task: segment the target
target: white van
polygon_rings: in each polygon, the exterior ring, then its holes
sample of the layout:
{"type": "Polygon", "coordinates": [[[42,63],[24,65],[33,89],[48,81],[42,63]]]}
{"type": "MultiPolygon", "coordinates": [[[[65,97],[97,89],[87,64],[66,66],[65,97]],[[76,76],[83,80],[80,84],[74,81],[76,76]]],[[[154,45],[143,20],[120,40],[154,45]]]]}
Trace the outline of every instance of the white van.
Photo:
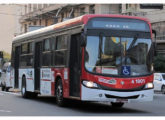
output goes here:
{"type": "Polygon", "coordinates": [[[1,81],[0,85],[1,83],[2,91],[5,91],[3,90],[8,91],[11,87],[12,89],[12,83],[10,78],[11,64],[12,63],[9,62],[5,63],[2,69],[1,78],[0,82],[1,81]]]}
{"type": "Polygon", "coordinates": [[[165,93],[165,73],[154,73],[154,90],[157,91],[161,91],[164,95],[165,93]]]}

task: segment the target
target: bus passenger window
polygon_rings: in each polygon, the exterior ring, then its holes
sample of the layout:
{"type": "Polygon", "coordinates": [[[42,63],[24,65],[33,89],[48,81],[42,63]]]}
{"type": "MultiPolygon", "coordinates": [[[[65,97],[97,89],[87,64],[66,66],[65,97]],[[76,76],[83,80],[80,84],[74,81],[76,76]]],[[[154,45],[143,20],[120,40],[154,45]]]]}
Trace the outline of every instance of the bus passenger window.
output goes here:
{"type": "Polygon", "coordinates": [[[56,49],[58,50],[63,49],[67,49],[67,36],[58,36],[57,38],[56,49]]]}
{"type": "Polygon", "coordinates": [[[45,39],[44,42],[44,51],[49,51],[50,49],[50,40],[49,39],[45,39]]]}

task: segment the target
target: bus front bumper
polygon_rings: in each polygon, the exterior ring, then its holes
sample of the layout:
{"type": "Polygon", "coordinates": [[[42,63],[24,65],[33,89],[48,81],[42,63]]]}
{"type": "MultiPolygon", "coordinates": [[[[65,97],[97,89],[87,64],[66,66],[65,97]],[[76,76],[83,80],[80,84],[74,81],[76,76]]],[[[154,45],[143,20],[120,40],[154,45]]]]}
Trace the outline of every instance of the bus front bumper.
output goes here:
{"type": "Polygon", "coordinates": [[[127,92],[109,91],[108,90],[96,89],[88,88],[82,85],[81,86],[81,100],[84,101],[97,101],[114,102],[122,102],[126,103],[135,102],[139,102],[152,101],[153,99],[153,89],[143,90],[139,91],[127,92]]]}

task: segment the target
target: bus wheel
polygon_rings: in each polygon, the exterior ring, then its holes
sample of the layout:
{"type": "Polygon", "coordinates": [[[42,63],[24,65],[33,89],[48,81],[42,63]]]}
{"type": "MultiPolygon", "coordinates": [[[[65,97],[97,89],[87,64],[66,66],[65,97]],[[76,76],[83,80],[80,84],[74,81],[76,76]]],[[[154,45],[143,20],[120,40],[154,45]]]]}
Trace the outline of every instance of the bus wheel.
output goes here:
{"type": "Polygon", "coordinates": [[[111,102],[112,107],[115,108],[120,108],[125,104],[123,103],[117,103],[111,102]]]}
{"type": "Polygon", "coordinates": [[[2,91],[5,91],[5,87],[6,86],[2,85],[2,91]]]}
{"type": "Polygon", "coordinates": [[[28,98],[28,92],[26,90],[26,78],[24,77],[22,78],[22,82],[21,93],[23,98],[28,98]]]}
{"type": "Polygon", "coordinates": [[[62,106],[60,107],[64,106],[65,102],[65,99],[63,97],[63,90],[62,81],[60,78],[57,82],[55,93],[56,97],[56,101],[57,105],[62,106]]]}
{"type": "Polygon", "coordinates": [[[30,97],[33,98],[37,98],[38,96],[38,94],[36,93],[30,93],[30,97]]]}
{"type": "Polygon", "coordinates": [[[162,94],[165,94],[165,86],[163,85],[161,89],[162,94]]]}
{"type": "Polygon", "coordinates": [[[7,93],[9,90],[9,88],[7,86],[5,90],[7,93]]]}

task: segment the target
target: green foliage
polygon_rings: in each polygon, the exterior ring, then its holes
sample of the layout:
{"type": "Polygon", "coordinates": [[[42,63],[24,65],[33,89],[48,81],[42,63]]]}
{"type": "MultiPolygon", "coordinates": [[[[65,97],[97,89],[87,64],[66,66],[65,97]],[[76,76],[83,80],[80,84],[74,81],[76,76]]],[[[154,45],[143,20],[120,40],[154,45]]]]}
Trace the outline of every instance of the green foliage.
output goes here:
{"type": "Polygon", "coordinates": [[[159,54],[160,55],[157,55],[154,59],[154,68],[156,72],[165,72],[165,57],[164,56],[159,54]]]}
{"type": "Polygon", "coordinates": [[[8,53],[4,51],[3,52],[4,63],[7,62],[9,62],[11,59],[11,55],[8,53]]]}

